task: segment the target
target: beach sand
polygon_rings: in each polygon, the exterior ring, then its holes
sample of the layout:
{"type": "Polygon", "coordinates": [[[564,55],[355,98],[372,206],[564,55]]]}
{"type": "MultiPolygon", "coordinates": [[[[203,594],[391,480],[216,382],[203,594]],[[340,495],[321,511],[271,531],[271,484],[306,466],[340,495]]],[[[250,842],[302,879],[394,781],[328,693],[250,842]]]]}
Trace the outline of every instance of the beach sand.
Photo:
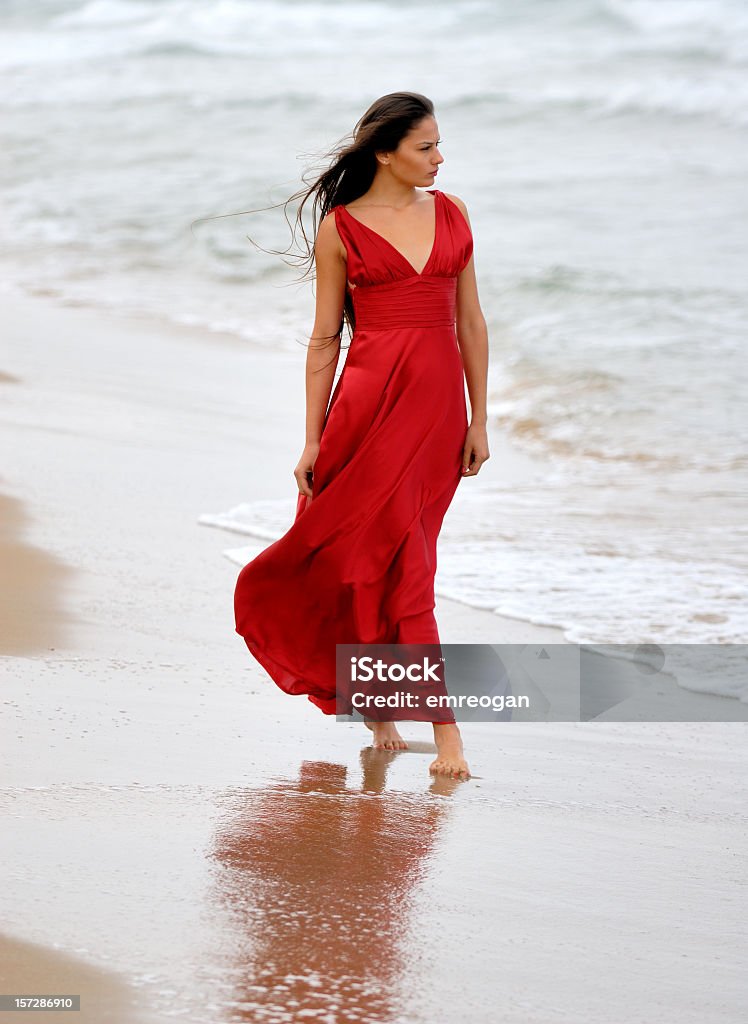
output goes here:
{"type": "Polygon", "coordinates": [[[2,565],[3,583],[0,587],[0,654],[32,654],[55,646],[60,642],[68,614],[62,599],[65,584],[75,571],[43,550],[33,547],[25,542],[25,533],[28,527],[28,514],[24,505],[19,499],[0,494],[0,565],[2,565]]]}
{"type": "MultiPolygon", "coordinates": [[[[104,1020],[114,1024],[138,1024],[147,1020],[139,1014],[138,993],[127,981],[113,973],[92,966],[83,959],[61,953],[56,950],[0,935],[0,992],[15,995],[35,994],[46,995],[72,994],[81,996],[80,1008],[72,1019],[81,1024],[98,1024],[104,1020]]],[[[30,1024],[47,1024],[60,1018],[62,1011],[24,1010],[19,1018],[19,1012],[0,1012],[0,1020],[21,1020],[30,1024]]]]}
{"type": "MultiPolygon", "coordinates": [[[[746,705],[701,694],[688,694],[694,722],[466,723],[462,729],[474,778],[466,784],[429,780],[430,730],[425,723],[406,727],[412,749],[395,755],[372,752],[363,726],[326,719],[305,700],[286,697],[258,668],[233,630],[234,565],[221,554],[236,538],[197,523],[198,517],[251,499],[288,497],[304,431],[303,353],[272,355],[230,337],[55,305],[49,299],[4,296],[2,536],[2,849],[3,993],[55,988],[82,994],[82,1006],[102,1021],[355,1019],[377,1021],[638,1022],[738,1022],[748,997],[740,951],[744,946],[746,705]]],[[[559,630],[499,617],[439,598],[436,611],[443,643],[563,644],[559,630]]],[[[497,434],[483,475],[517,479],[538,467],[497,434]]],[[[657,699],[670,700],[666,680],[657,699]]]]}

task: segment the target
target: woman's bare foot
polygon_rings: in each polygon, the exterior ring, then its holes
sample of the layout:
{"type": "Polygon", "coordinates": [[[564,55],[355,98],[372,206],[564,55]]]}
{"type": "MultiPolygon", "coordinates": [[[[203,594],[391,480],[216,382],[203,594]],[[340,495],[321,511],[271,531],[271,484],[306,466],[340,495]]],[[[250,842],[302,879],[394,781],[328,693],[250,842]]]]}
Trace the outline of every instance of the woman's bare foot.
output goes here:
{"type": "Polygon", "coordinates": [[[461,779],[467,779],[471,777],[468,765],[465,759],[460,731],[456,724],[448,723],[441,724],[433,723],[435,745],[437,746],[437,757],[429,767],[429,773],[461,779]]]}
{"type": "Polygon", "coordinates": [[[408,748],[408,744],[399,733],[393,722],[381,722],[364,719],[364,723],[373,733],[372,746],[377,749],[396,750],[403,750],[408,748]]]}

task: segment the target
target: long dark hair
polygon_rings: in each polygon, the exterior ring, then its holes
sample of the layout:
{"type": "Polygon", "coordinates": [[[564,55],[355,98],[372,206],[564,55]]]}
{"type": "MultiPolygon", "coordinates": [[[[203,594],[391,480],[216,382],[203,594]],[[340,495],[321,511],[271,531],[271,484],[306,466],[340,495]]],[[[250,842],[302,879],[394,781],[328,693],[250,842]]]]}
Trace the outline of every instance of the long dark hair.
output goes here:
{"type": "MultiPolygon", "coordinates": [[[[369,190],[377,170],[376,152],[395,150],[403,138],[424,118],[434,114],[434,105],[425,95],[412,92],[395,92],[383,96],[374,101],[356,124],[351,135],[345,137],[322,158],[331,162],[325,170],[309,181],[309,171],[301,175],[305,185],[283,203],[262,209],[272,209],[282,205],[285,218],[291,230],[291,242],[287,250],[264,250],[276,255],[288,256],[297,239],[297,230],[301,231],[306,251],[292,259],[296,266],[307,267],[299,280],[313,274],[315,258],[314,245],[320,223],[335,206],[348,204],[363,195],[369,190]],[[307,237],[302,218],[304,206],[312,200],[312,238],[307,237]],[[289,219],[287,209],[289,204],[300,200],[294,222],[289,219]]],[[[355,327],[355,316],[351,293],[345,288],[343,318],[336,334],[313,339],[323,342],[320,347],[334,342],[340,337],[346,323],[351,335],[355,327]]]]}

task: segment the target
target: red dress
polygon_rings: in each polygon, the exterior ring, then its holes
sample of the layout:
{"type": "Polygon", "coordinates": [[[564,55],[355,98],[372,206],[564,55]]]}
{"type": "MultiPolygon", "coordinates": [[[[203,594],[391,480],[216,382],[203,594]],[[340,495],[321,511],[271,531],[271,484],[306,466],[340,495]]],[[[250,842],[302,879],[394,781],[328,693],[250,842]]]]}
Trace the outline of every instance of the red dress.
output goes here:
{"type": "Polygon", "coordinates": [[[468,424],[463,369],[455,328],[457,277],[469,261],[473,247],[471,231],[459,207],[434,188],[435,236],[429,259],[420,274],[397,249],[339,205],[330,213],[347,251],[347,277],[353,285],[355,327],[343,369],[331,397],[313,470],[313,498],[299,495],[294,523],[285,535],[265,549],[240,571],[234,593],[236,628],[252,654],[283,691],[305,695],[326,714],[336,714],[335,644],[439,643],[434,596],[437,538],[446,512],[461,479],[462,454],[468,424]]]}

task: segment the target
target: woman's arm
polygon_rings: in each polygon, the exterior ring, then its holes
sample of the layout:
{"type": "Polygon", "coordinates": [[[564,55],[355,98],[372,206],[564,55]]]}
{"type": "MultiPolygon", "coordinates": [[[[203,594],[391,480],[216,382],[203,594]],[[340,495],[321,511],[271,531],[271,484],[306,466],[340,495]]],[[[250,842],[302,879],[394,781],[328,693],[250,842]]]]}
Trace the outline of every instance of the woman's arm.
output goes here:
{"type": "Polygon", "coordinates": [[[304,451],[294,472],[300,493],[312,497],[312,485],[309,479],[318,453],[325,415],[331,392],[340,348],[339,328],[342,318],[347,269],[345,258],[345,249],[337,232],[334,214],[330,213],[321,221],[315,242],[316,292],[316,307],[314,324],[307,353],[306,368],[306,438],[304,451]]]}
{"type": "MultiPolygon", "coordinates": [[[[458,277],[457,290],[457,337],[462,359],[471,407],[471,420],[466,437],[463,455],[463,476],[476,475],[482,465],[490,456],[487,437],[487,386],[488,364],[488,338],[486,322],[479,301],[473,254],[470,259],[458,277]]],[[[447,195],[461,210],[469,227],[470,222],[466,206],[457,196],[447,195]]]]}

